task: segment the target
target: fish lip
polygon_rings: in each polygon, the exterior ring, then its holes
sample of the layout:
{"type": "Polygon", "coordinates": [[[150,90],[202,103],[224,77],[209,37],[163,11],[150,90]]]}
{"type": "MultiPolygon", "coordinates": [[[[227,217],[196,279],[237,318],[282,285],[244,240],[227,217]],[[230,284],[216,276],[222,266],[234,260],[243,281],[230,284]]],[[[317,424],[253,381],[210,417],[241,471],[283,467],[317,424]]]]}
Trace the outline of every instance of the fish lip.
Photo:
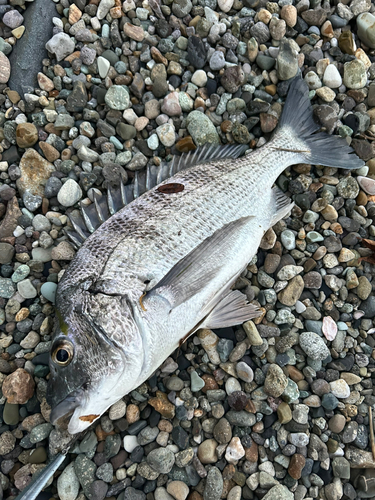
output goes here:
{"type": "Polygon", "coordinates": [[[82,404],[83,398],[83,392],[82,388],[72,392],[52,409],[50,416],[50,422],[54,425],[62,418],[67,416],[69,414],[73,413],[74,410],[82,404]]]}

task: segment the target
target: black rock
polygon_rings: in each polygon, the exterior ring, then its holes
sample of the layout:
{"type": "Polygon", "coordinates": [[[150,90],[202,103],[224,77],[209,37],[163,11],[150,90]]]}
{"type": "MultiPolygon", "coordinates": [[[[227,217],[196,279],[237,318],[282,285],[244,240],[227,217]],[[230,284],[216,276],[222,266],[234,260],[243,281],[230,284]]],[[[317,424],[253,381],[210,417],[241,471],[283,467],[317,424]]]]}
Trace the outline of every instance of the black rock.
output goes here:
{"type": "Polygon", "coordinates": [[[171,75],[169,78],[169,82],[176,90],[179,86],[180,87],[182,81],[180,77],[177,75],[171,75]]]}
{"type": "Polygon", "coordinates": [[[16,43],[9,57],[12,70],[8,84],[11,89],[16,91],[23,97],[25,93],[33,91],[38,86],[37,81],[37,73],[42,70],[42,60],[48,56],[45,45],[52,36],[52,29],[53,27],[52,18],[57,16],[56,5],[54,2],[47,2],[44,0],[36,0],[29,4],[24,14],[24,21],[25,31],[23,35],[16,43]]]}
{"type": "Polygon", "coordinates": [[[86,106],[88,99],[86,88],[83,82],[77,81],[74,85],[73,90],[70,94],[67,99],[66,109],[70,112],[76,113],[82,111],[85,106],[86,106]]]}
{"type": "Polygon", "coordinates": [[[174,427],[172,431],[171,436],[175,444],[182,450],[186,449],[189,443],[189,437],[187,433],[184,429],[179,426],[175,427],[174,427]]]}
{"type": "Polygon", "coordinates": [[[362,301],[360,308],[365,314],[364,313],[364,318],[366,318],[371,319],[375,317],[375,297],[374,295],[370,295],[366,300],[362,301]]]}
{"type": "Polygon", "coordinates": [[[138,446],[131,452],[130,456],[130,460],[131,459],[133,463],[140,463],[144,455],[144,450],[142,446],[138,446]]]}
{"type": "Polygon", "coordinates": [[[318,472],[317,470],[317,475],[323,480],[325,485],[329,484],[332,482],[333,476],[332,468],[331,466],[328,470],[322,469],[320,466],[318,472]]]}
{"type": "Polygon", "coordinates": [[[353,114],[348,114],[343,120],[344,124],[349,127],[353,130],[353,134],[354,136],[357,132],[359,128],[359,119],[357,115],[353,114]]]}
{"type": "Polygon", "coordinates": [[[132,435],[137,435],[141,430],[147,426],[147,422],[144,420],[140,420],[129,426],[128,431],[129,434],[132,435]]]}
{"type": "MultiPolygon", "coordinates": [[[[354,363],[354,356],[350,353],[344,358],[339,358],[332,361],[326,367],[331,368],[336,370],[349,372],[352,370],[354,363]]],[[[362,306],[363,302],[362,301],[361,308],[363,310],[362,306]]]]}
{"type": "Polygon", "coordinates": [[[187,49],[188,55],[187,57],[190,63],[197,69],[203,68],[206,61],[207,54],[202,40],[197,36],[190,36],[188,40],[188,45],[187,49]]]}

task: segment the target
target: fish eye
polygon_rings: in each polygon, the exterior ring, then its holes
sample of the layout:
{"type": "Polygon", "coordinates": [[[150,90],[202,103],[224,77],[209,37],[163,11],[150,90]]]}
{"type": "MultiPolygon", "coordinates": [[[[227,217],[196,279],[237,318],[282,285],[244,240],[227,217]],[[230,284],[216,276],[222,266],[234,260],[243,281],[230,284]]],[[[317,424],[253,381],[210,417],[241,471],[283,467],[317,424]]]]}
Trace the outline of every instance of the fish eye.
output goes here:
{"type": "Polygon", "coordinates": [[[67,366],[71,361],[73,357],[73,347],[71,344],[65,343],[57,346],[52,353],[52,360],[57,364],[61,366],[67,366]]]}

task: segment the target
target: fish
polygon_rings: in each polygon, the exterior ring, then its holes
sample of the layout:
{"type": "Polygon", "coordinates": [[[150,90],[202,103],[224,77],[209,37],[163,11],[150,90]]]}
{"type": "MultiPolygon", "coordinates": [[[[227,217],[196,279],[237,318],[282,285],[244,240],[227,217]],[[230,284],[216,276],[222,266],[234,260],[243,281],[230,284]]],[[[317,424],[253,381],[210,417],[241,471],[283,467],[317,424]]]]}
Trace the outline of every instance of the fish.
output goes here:
{"type": "Polygon", "coordinates": [[[82,210],[84,225],[72,219],[74,230],[70,236],[79,249],[58,284],[56,298],[57,320],[52,339],[47,399],[52,408],[51,423],[59,425],[67,424],[68,432],[74,435],[85,430],[111,406],[148,379],[182,342],[200,328],[214,329],[237,325],[259,316],[260,310],[233,286],[255,254],[266,231],[291,212],[294,202],[274,184],[278,176],[290,165],[305,163],[348,169],[358,169],[364,165],[344,139],[321,132],[314,120],[307,85],[298,77],[290,82],[288,94],[277,129],[265,145],[246,155],[247,145],[225,146],[208,145],[174,159],[171,165],[148,170],[146,178],[136,177],[134,186],[120,186],[119,191],[108,189],[107,203],[95,199],[91,212],[82,210]]]}

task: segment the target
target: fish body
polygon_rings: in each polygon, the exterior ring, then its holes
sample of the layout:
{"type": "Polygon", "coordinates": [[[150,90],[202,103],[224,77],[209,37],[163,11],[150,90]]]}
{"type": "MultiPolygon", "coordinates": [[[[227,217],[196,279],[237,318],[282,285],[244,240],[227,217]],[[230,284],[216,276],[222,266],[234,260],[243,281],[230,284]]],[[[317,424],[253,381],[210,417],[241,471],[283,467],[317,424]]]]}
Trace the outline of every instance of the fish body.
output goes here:
{"type": "Polygon", "coordinates": [[[307,161],[345,168],[358,168],[363,164],[346,145],[337,147],[336,138],[312,134],[317,128],[311,117],[310,104],[302,81],[296,80],[291,93],[294,101],[288,96],[279,130],[268,144],[243,158],[209,159],[176,174],[148,191],[108,219],[86,240],[59,283],[56,302],[61,321],[55,330],[51,361],[51,377],[48,394],[53,408],[52,422],[73,411],[67,430],[73,434],[83,430],[94,421],[112,404],[146,380],[178,346],[181,340],[201,327],[214,328],[242,323],[258,314],[256,307],[246,303],[241,293],[230,288],[256,252],[264,233],[291,210],[293,202],[272,186],[279,174],[290,165],[307,161]],[[167,189],[170,183],[182,186],[177,192],[167,189]]]}

